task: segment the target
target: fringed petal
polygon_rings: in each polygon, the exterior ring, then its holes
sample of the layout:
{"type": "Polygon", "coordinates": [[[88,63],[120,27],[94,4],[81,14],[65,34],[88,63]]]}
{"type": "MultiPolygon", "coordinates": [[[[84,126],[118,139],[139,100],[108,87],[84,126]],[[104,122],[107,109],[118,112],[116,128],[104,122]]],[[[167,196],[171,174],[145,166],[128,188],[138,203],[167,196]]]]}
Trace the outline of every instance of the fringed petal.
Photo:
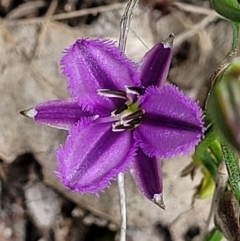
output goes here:
{"type": "Polygon", "coordinates": [[[78,104],[78,100],[75,98],[71,98],[73,99],[55,100],[49,101],[38,105],[34,108],[21,112],[22,114],[26,116],[34,119],[38,122],[49,126],[61,129],[66,129],[68,130],[71,126],[75,124],[83,118],[88,117],[92,117],[94,120],[96,117],[88,111],[84,111],[78,104]]]}
{"type": "Polygon", "coordinates": [[[103,117],[110,116],[112,111],[113,112],[116,109],[118,105],[120,105],[125,102],[124,101],[120,99],[116,100],[102,96],[93,95],[86,94],[82,94],[78,99],[79,107],[80,105],[83,110],[99,115],[101,117],[103,117]]]}
{"type": "Polygon", "coordinates": [[[154,87],[150,87],[146,90],[146,94],[142,98],[142,102],[141,107],[145,112],[141,123],[134,133],[134,136],[136,140],[145,153],[150,156],[155,156],[161,158],[168,158],[182,154],[186,154],[194,148],[200,140],[202,138],[204,129],[201,117],[201,110],[194,101],[187,97],[174,86],[168,85],[170,86],[165,86],[160,89],[154,87]]]}
{"type": "Polygon", "coordinates": [[[149,157],[139,148],[135,157],[132,167],[131,172],[139,188],[145,197],[152,201],[164,209],[166,207],[164,206],[162,193],[163,189],[162,181],[161,164],[155,157],[149,157]]]}
{"type": "Polygon", "coordinates": [[[161,42],[163,43],[159,43],[146,53],[142,60],[140,64],[140,69],[141,75],[140,77],[142,85],[146,87],[152,85],[156,86],[160,86],[164,83],[166,79],[168,74],[172,56],[172,48],[171,43],[167,42],[161,42]]]}
{"type": "Polygon", "coordinates": [[[119,172],[124,172],[128,168],[131,161],[132,161],[135,150],[133,138],[131,132],[126,131],[119,133],[113,133],[110,123],[100,124],[92,124],[80,123],[70,129],[70,133],[63,148],[62,146],[57,153],[58,159],[58,172],[57,174],[65,186],[74,191],[78,191],[82,193],[96,193],[100,190],[102,190],[110,185],[110,180],[116,178],[119,172]]]}
{"type": "Polygon", "coordinates": [[[69,80],[69,89],[73,97],[77,97],[83,94],[97,94],[97,90],[101,89],[120,90],[125,90],[125,85],[130,86],[140,86],[140,80],[136,65],[130,60],[115,46],[113,42],[109,41],[96,39],[97,40],[84,39],[80,39],[69,48],[66,51],[66,53],[61,60],[61,62],[63,73],[69,80]]]}

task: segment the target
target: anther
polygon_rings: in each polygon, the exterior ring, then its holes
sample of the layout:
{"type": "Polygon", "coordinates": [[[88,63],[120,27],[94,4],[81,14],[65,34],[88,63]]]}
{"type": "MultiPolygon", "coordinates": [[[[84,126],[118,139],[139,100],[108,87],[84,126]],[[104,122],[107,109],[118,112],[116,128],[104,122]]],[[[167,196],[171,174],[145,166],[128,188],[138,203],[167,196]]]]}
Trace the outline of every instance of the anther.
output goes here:
{"type": "Polygon", "coordinates": [[[143,87],[126,87],[126,92],[131,94],[142,95],[144,94],[145,90],[145,88],[143,87]]]}
{"type": "Polygon", "coordinates": [[[140,121],[142,121],[141,118],[137,118],[139,119],[134,119],[126,123],[129,125],[135,125],[133,126],[138,125],[142,122],[140,121]]]}
{"type": "Polygon", "coordinates": [[[143,110],[137,110],[137,111],[128,115],[124,116],[123,116],[122,120],[125,121],[136,119],[138,119],[142,117],[144,113],[143,110]]]}
{"type": "Polygon", "coordinates": [[[121,132],[121,131],[134,129],[135,125],[129,125],[117,124],[113,124],[112,127],[112,131],[115,132],[121,132]]]}
{"type": "Polygon", "coordinates": [[[117,90],[104,89],[100,89],[97,91],[98,95],[111,98],[116,98],[125,99],[126,101],[127,97],[126,93],[125,91],[117,90]]]}

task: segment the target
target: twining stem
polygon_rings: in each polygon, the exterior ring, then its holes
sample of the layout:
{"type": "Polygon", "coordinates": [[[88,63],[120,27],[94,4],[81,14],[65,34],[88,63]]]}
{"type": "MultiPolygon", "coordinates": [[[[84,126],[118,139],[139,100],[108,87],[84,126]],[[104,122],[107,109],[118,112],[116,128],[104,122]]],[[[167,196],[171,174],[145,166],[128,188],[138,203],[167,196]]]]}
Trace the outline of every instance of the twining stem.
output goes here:
{"type": "MultiPolygon", "coordinates": [[[[129,0],[121,20],[120,27],[119,47],[123,54],[125,51],[128,33],[129,32],[131,19],[132,19],[133,11],[138,2],[138,0],[129,0]]],[[[124,174],[119,172],[118,177],[118,185],[120,201],[120,209],[122,222],[121,226],[120,235],[120,241],[126,241],[127,218],[126,205],[125,191],[124,184],[124,174]]]]}
{"type": "Polygon", "coordinates": [[[127,5],[124,13],[121,20],[120,27],[119,47],[122,51],[124,54],[126,45],[127,40],[127,36],[130,28],[130,23],[133,15],[133,11],[138,2],[138,0],[129,0],[129,1],[127,5]]]}
{"type": "Polygon", "coordinates": [[[238,52],[239,32],[239,23],[235,22],[232,22],[233,35],[232,46],[230,51],[219,66],[217,68],[214,72],[210,79],[210,82],[212,83],[212,87],[214,85],[215,81],[219,75],[228,65],[231,60],[236,56],[238,52]]]}

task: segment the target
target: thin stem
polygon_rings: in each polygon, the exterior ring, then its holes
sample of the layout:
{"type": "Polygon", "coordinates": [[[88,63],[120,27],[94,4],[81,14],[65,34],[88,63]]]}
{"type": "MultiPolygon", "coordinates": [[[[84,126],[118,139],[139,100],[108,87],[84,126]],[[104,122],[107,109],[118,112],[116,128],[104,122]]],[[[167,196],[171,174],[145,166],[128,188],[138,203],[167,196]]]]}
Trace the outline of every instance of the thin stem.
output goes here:
{"type": "Polygon", "coordinates": [[[122,51],[124,54],[126,45],[127,40],[127,36],[129,31],[131,19],[132,19],[133,11],[138,2],[138,0],[130,0],[127,5],[124,13],[121,20],[120,27],[119,47],[122,51]]]}
{"type": "Polygon", "coordinates": [[[214,72],[210,79],[210,82],[212,83],[212,87],[214,84],[216,79],[222,71],[226,70],[225,69],[233,58],[237,55],[238,51],[239,33],[239,23],[233,22],[232,21],[233,34],[232,47],[230,51],[227,55],[223,61],[217,68],[214,72]]]}
{"type": "Polygon", "coordinates": [[[125,188],[124,185],[124,175],[123,173],[119,173],[118,176],[118,185],[120,200],[120,209],[122,222],[121,226],[120,235],[120,241],[125,241],[126,239],[126,231],[127,223],[126,206],[125,188]]]}
{"type": "MultiPolygon", "coordinates": [[[[134,9],[138,2],[138,0],[129,0],[124,13],[121,20],[120,25],[119,47],[124,54],[127,40],[128,33],[130,28],[130,24],[132,17],[134,9]]],[[[120,237],[120,241],[126,241],[127,218],[126,205],[125,193],[124,184],[124,174],[120,173],[118,175],[118,184],[120,200],[120,209],[122,222],[121,226],[120,237]]]]}

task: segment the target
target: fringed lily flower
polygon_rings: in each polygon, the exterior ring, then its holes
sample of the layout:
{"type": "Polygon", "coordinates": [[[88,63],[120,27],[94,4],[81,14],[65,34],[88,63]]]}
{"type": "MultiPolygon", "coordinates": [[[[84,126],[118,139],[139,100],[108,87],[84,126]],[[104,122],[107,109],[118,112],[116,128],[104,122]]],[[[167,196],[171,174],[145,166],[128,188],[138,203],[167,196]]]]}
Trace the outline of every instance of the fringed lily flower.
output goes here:
{"type": "Polygon", "coordinates": [[[175,86],[164,84],[169,70],[172,53],[172,34],[167,41],[160,43],[147,52],[139,65],[135,64],[124,55],[111,41],[101,40],[80,39],[66,50],[61,62],[63,73],[68,79],[68,87],[71,94],[71,98],[64,100],[56,100],[37,105],[35,108],[21,112],[26,116],[33,118],[38,122],[55,127],[69,130],[69,135],[64,146],[57,151],[58,165],[58,176],[66,187],[73,191],[84,193],[95,193],[109,186],[111,180],[116,178],[118,174],[129,169],[133,170],[134,177],[140,189],[145,196],[159,205],[163,207],[162,196],[162,177],[158,159],[168,158],[187,153],[193,149],[203,135],[203,124],[201,118],[201,111],[197,104],[187,97],[175,86]]]}

